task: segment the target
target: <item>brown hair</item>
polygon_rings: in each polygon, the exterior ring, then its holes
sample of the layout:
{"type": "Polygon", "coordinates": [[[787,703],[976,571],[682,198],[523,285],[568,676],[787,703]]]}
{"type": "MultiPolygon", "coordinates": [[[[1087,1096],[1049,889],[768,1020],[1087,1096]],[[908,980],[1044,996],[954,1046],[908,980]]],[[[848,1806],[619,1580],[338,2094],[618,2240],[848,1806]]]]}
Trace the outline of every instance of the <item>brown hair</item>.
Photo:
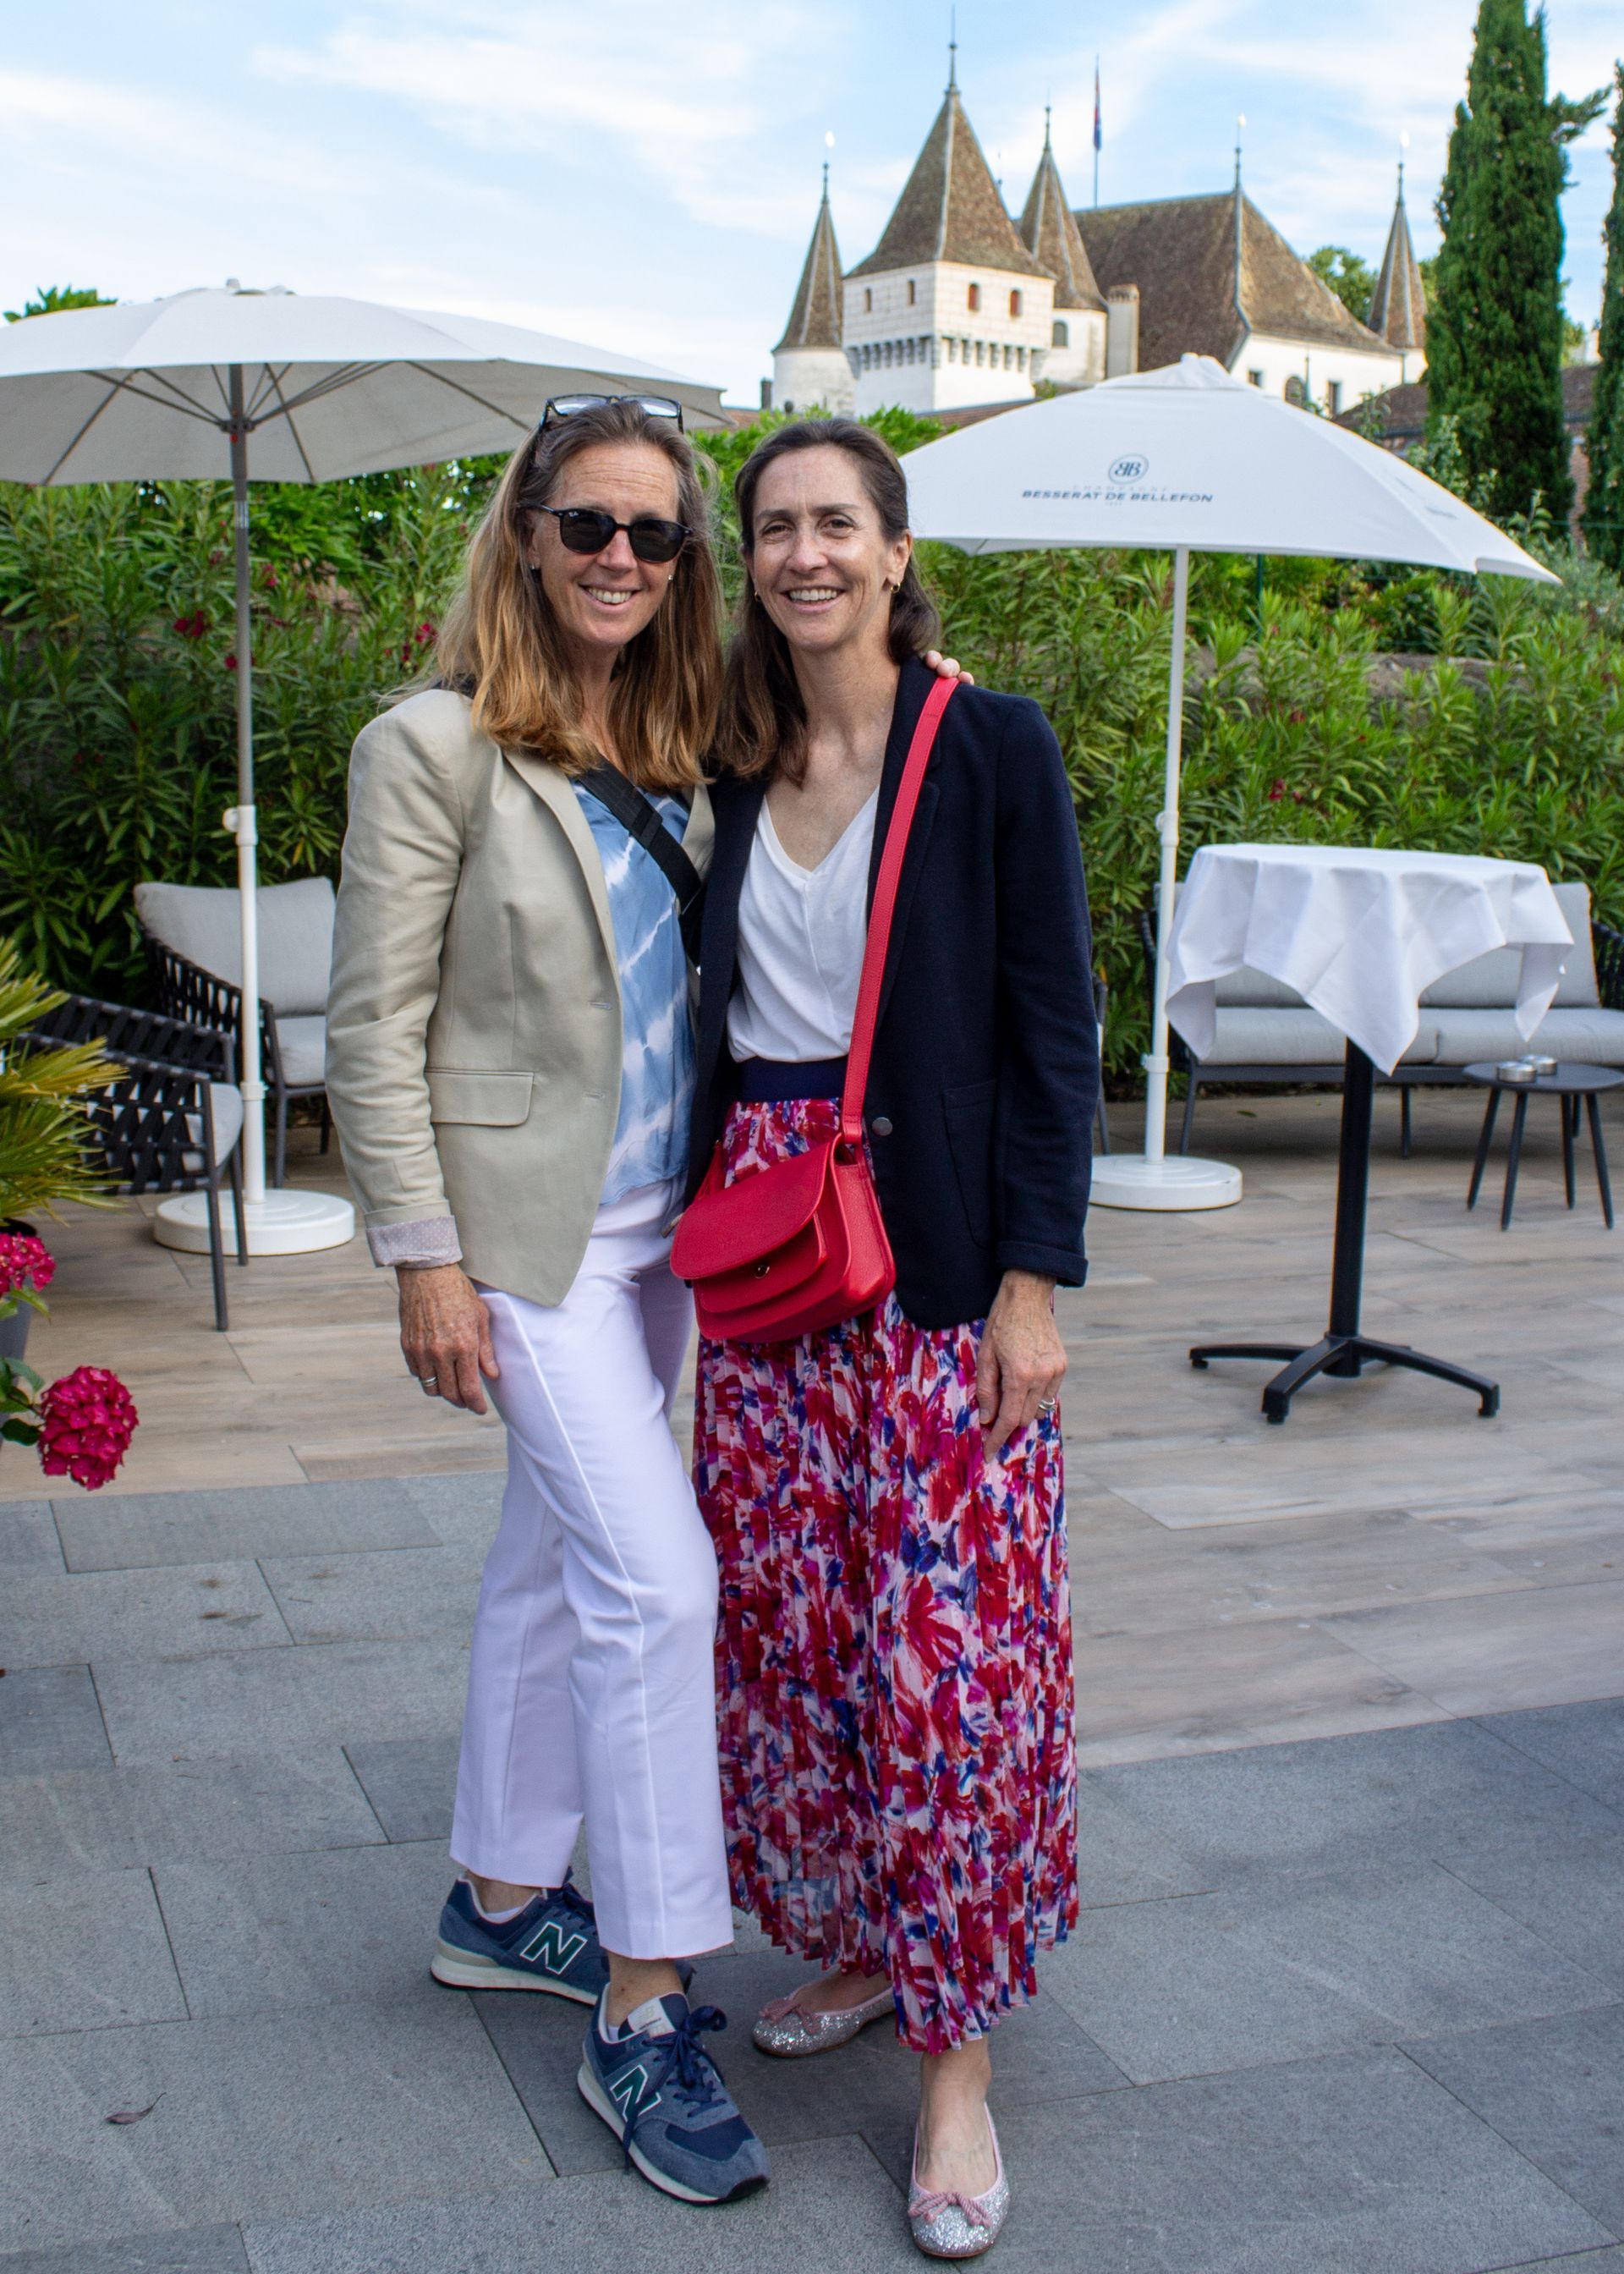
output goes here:
{"type": "Polygon", "coordinates": [[[653,417],[633,401],[596,405],[537,431],[513,456],[469,545],[463,584],[447,613],[435,654],[441,680],[471,693],[474,725],[498,742],[535,749],[573,775],[593,767],[603,756],[583,728],[575,676],[539,578],[525,557],[536,509],[550,501],[566,463],[583,448],[605,443],[645,444],[662,452],[677,471],[680,517],[693,532],[674,562],[673,583],[650,623],[620,651],[611,686],[608,719],[620,757],[632,781],[645,788],[675,789],[699,783],[712,734],[721,673],[719,581],[709,538],[707,503],[695,454],[674,421],[653,417]]]}
{"type": "MultiPolygon", "coordinates": [[[[717,743],[718,765],[742,778],[781,772],[795,781],[804,774],[806,713],[786,636],[754,597],[748,580],[741,593],[734,636],[725,670],[717,743]]],[[[822,447],[837,447],[852,456],[888,539],[908,533],[906,478],[894,451],[877,432],[847,418],[807,418],[776,429],[759,442],[737,474],[734,486],[741,550],[748,566],[754,549],[754,506],[761,478],[771,464],[788,453],[822,447]]],[[[940,638],[940,620],[911,559],[891,601],[888,644],[893,661],[921,654],[940,638]]]]}

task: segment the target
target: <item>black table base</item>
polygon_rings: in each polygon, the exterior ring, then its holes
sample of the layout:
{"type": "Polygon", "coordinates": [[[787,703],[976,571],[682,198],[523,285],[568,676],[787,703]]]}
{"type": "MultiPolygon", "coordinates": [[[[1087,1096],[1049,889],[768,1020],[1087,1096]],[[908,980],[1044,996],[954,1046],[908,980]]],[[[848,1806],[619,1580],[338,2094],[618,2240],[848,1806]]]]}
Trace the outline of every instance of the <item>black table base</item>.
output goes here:
{"type": "Polygon", "coordinates": [[[1366,1363],[1379,1362],[1425,1374],[1466,1389],[1478,1397],[1480,1415],[1492,1418],[1499,1410],[1500,1386],[1480,1374],[1406,1346],[1376,1340],[1361,1332],[1360,1316],[1375,1073],[1370,1058],[1350,1042],[1346,1046],[1329,1327],[1325,1337],[1311,1347],[1233,1342],[1195,1346],[1189,1353],[1192,1366],[1203,1370],[1214,1359],[1252,1359],[1275,1362],[1282,1368],[1264,1389],[1260,1408],[1269,1423],[1284,1423],[1295,1393],[1317,1374],[1357,1378],[1366,1363]]]}

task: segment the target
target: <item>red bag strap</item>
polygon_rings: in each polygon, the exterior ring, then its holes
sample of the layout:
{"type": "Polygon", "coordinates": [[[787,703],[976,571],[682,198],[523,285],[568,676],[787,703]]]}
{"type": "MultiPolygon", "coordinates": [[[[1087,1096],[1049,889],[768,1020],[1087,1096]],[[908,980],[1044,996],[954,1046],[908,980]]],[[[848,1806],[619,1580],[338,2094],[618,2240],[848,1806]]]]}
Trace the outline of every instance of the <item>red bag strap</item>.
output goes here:
{"type": "Polygon", "coordinates": [[[861,1141],[863,1105],[887,952],[906,844],[928,764],[944,710],[959,681],[938,677],[931,689],[914,732],[889,828],[877,877],[862,963],[841,1109],[840,1136],[846,1145],[854,1147],[861,1141]]]}

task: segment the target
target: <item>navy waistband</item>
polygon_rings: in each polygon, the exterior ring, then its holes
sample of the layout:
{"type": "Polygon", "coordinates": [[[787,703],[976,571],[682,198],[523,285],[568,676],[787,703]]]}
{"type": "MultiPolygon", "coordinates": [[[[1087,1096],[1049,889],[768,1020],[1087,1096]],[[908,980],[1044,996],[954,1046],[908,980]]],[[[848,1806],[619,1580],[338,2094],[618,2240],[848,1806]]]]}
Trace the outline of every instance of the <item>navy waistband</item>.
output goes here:
{"type": "Polygon", "coordinates": [[[737,1098],[742,1103],[764,1103],[839,1096],[844,1089],[847,1061],[843,1058],[821,1061],[778,1062],[753,1058],[737,1064],[737,1098]]]}

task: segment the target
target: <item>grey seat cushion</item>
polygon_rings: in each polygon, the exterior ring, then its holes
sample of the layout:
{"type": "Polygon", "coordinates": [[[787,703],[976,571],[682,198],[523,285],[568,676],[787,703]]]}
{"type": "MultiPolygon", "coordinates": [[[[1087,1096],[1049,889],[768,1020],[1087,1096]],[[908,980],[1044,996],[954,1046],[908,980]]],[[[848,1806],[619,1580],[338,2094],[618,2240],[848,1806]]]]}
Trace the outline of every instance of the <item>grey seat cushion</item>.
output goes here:
{"type": "MultiPolygon", "coordinates": [[[[1327,1020],[1307,1005],[1296,1008],[1218,1008],[1216,1013],[1214,1050],[1202,1062],[1202,1072],[1216,1072],[1224,1065],[1342,1065],[1346,1037],[1327,1020]]],[[[1435,1058],[1438,1037],[1431,1021],[1424,1020],[1402,1063],[1428,1064],[1435,1058]]]]}
{"type": "Polygon", "coordinates": [[[1439,1030],[1438,1064],[1453,1066],[1518,1058],[1533,1049],[1568,1062],[1624,1068],[1624,1012],[1575,1006],[1553,1008],[1530,1040],[1520,1035],[1511,1010],[1440,1007],[1430,1013],[1439,1030]]]}
{"type": "Polygon", "coordinates": [[[1284,983],[1246,965],[1216,981],[1214,996],[1218,1008],[1233,1007],[1305,1008],[1303,996],[1284,983]]]}
{"type": "MultiPolygon", "coordinates": [[[[1422,1005],[1479,1010],[1503,1010],[1515,1002],[1522,966],[1522,950],[1502,947],[1475,959],[1441,977],[1421,995],[1422,1005]]],[[[1554,1005],[1564,1008],[1594,1007],[1599,1001],[1593,957],[1589,889],[1583,882],[1555,885],[1554,893],[1575,943],[1560,980],[1554,1005]]]]}
{"type": "MultiPolygon", "coordinates": [[[[328,878],[314,877],[259,889],[259,993],[284,1018],[325,1013],[329,984],[335,909],[335,890],[328,878]]],[[[135,886],[137,913],[145,929],[172,952],[234,985],[241,984],[239,895],[235,889],[212,889],[147,882],[135,886]]]]}
{"type": "Polygon", "coordinates": [[[326,1016],[278,1017],[275,1023],[285,1081],[290,1088],[318,1087],[324,1085],[327,1038],[326,1016]]]}
{"type": "MultiPolygon", "coordinates": [[[[244,1110],[240,1089],[234,1085],[210,1082],[214,1141],[214,1166],[218,1167],[227,1161],[243,1130],[244,1110]]],[[[203,1117],[199,1111],[186,1116],[187,1130],[197,1149],[183,1154],[183,1163],[189,1174],[199,1173],[203,1166],[203,1117]]]]}

